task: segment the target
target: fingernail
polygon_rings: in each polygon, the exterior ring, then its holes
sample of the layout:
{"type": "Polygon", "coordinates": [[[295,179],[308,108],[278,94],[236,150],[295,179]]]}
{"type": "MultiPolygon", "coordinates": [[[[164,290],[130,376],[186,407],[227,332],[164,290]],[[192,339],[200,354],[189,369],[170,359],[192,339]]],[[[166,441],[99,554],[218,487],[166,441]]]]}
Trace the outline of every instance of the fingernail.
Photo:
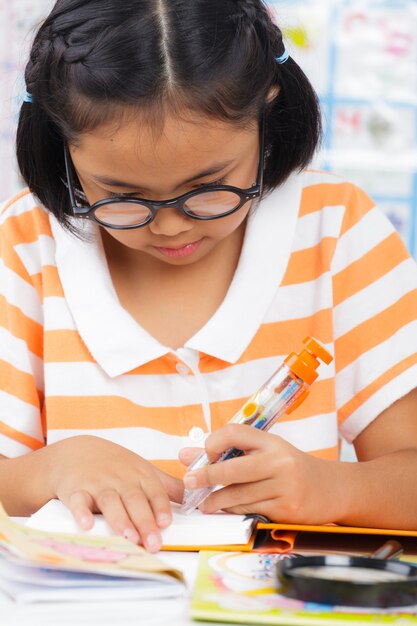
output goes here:
{"type": "Polygon", "coordinates": [[[186,488],[193,489],[197,487],[197,478],[195,474],[185,474],[183,481],[186,488]]]}
{"type": "Polygon", "coordinates": [[[146,541],[146,547],[151,551],[158,551],[161,546],[161,542],[158,536],[154,534],[151,534],[147,536],[146,541]]]}
{"type": "Polygon", "coordinates": [[[164,527],[168,525],[171,521],[171,516],[165,513],[161,513],[163,514],[159,514],[156,519],[159,526],[164,527]]]}
{"type": "Polygon", "coordinates": [[[127,540],[133,543],[138,543],[139,539],[137,532],[130,528],[128,528],[124,530],[123,535],[127,540]]]}

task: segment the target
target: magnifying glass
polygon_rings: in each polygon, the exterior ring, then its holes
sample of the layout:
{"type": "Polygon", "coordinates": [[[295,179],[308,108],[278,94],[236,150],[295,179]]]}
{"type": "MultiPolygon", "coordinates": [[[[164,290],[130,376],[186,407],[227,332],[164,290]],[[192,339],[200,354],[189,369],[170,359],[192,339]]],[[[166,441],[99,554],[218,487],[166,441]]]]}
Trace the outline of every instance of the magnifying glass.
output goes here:
{"type": "Polygon", "coordinates": [[[279,561],[275,567],[274,585],[277,591],[282,595],[298,600],[330,605],[383,608],[409,606],[417,603],[417,566],[391,559],[402,552],[402,546],[396,541],[388,541],[370,557],[361,557],[341,555],[305,556],[279,561]]]}

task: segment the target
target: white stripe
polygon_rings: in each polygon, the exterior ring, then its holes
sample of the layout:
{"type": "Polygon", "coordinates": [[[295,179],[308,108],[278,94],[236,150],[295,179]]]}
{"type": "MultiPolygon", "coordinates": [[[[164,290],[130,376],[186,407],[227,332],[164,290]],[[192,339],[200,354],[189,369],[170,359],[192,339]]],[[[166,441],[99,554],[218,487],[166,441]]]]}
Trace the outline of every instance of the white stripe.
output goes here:
{"type": "Polygon", "coordinates": [[[76,330],[76,326],[72,315],[64,297],[51,296],[44,299],[44,327],[45,331],[64,330],[76,330]]]}
{"type": "Polygon", "coordinates": [[[305,452],[335,447],[338,442],[338,425],[335,413],[328,413],[307,418],[300,420],[293,420],[286,422],[279,422],[274,425],[269,432],[280,436],[292,445],[305,452]]]}
{"type": "Polygon", "coordinates": [[[43,440],[43,435],[39,410],[34,406],[19,399],[4,391],[0,390],[0,404],[1,410],[0,417],[0,421],[2,421],[12,428],[42,442],[43,440]]]}
{"type": "Polygon", "coordinates": [[[0,454],[1,454],[9,458],[13,458],[21,456],[27,454],[28,452],[32,452],[32,449],[0,433],[0,454]]]}
{"type": "MultiPolygon", "coordinates": [[[[343,422],[340,428],[341,433],[346,440],[350,443],[381,413],[399,399],[417,387],[417,365],[414,365],[394,379],[374,394],[343,422]]],[[[392,428],[395,429],[396,425],[393,420],[392,428]]],[[[410,444],[415,445],[415,442],[409,442],[410,444]]]]}
{"type": "MultiPolygon", "coordinates": [[[[166,434],[159,431],[147,428],[134,428],[89,429],[80,431],[79,429],[52,429],[48,431],[48,444],[63,440],[69,437],[80,435],[90,435],[102,438],[111,441],[124,447],[149,460],[157,459],[162,460],[177,460],[180,449],[186,446],[196,447],[196,444],[190,438],[166,434]]],[[[204,446],[204,441],[200,446],[204,446]]]]}
{"type": "Polygon", "coordinates": [[[294,320],[312,316],[318,312],[325,309],[331,308],[333,304],[331,278],[331,274],[326,272],[314,280],[297,284],[280,287],[271,305],[268,310],[264,319],[264,323],[269,323],[294,320]]]}
{"type": "MultiPolygon", "coordinates": [[[[158,459],[163,460],[176,460],[182,447],[191,446],[196,447],[195,442],[189,438],[172,435],[147,428],[132,428],[88,429],[81,431],[77,429],[52,429],[48,431],[48,444],[81,434],[101,437],[123,446],[148,460],[158,459]]],[[[280,436],[299,449],[306,452],[334,447],[338,443],[337,420],[334,413],[312,417],[299,421],[292,421],[275,425],[270,432],[280,436]]],[[[198,445],[203,448],[204,441],[198,445]]]]}
{"type": "Polygon", "coordinates": [[[363,218],[340,237],[332,262],[332,270],[335,275],[355,261],[361,258],[395,231],[391,223],[376,206],[362,217],[363,218]]]}
{"type": "MultiPolygon", "coordinates": [[[[251,396],[278,368],[284,359],[279,357],[271,357],[233,366],[225,370],[198,375],[205,388],[205,395],[195,376],[182,376],[178,374],[150,375],[124,375],[111,380],[100,367],[93,363],[45,363],[45,379],[49,396],[111,396],[122,397],[140,406],[147,407],[177,407],[189,404],[202,404],[206,394],[211,402],[221,402],[251,396]]],[[[330,378],[334,373],[332,365],[320,368],[320,375],[322,379],[330,378]]]]}
{"type": "Polygon", "coordinates": [[[43,361],[28,350],[26,343],[22,340],[15,337],[6,330],[0,327],[0,359],[10,364],[17,369],[23,372],[30,374],[34,376],[37,389],[43,390],[43,361]]]}
{"type": "Polygon", "coordinates": [[[417,275],[415,262],[410,258],[401,263],[371,284],[349,297],[334,308],[334,317],[335,321],[334,328],[336,340],[360,324],[370,319],[394,304],[410,291],[417,288],[417,275]]]}
{"type": "Polygon", "coordinates": [[[316,246],[322,239],[327,237],[338,238],[346,208],[343,204],[333,206],[325,206],[320,210],[303,216],[298,219],[296,231],[293,244],[292,251],[297,251],[316,246]]]}
{"type": "Polygon", "coordinates": [[[31,243],[24,243],[15,245],[15,249],[25,267],[30,275],[35,275],[41,272],[43,266],[50,265],[55,266],[55,243],[51,236],[43,235],[39,235],[38,239],[31,243]]]}
{"type": "Polygon", "coordinates": [[[111,396],[122,397],[138,405],[145,407],[177,407],[186,404],[200,404],[201,400],[198,384],[194,376],[183,377],[176,374],[169,374],[161,376],[128,375],[115,378],[108,377],[102,369],[94,363],[45,363],[45,379],[49,396],[111,396]]]}
{"type": "Polygon", "coordinates": [[[360,357],[340,371],[336,378],[336,388],[337,406],[343,406],[376,379],[398,363],[417,352],[417,319],[399,329],[393,336],[364,353],[360,357]]]}
{"type": "Polygon", "coordinates": [[[39,324],[43,324],[43,316],[42,307],[36,291],[34,287],[30,285],[13,271],[6,267],[2,259],[0,259],[0,294],[4,296],[10,305],[15,306],[28,317],[39,324]]]}

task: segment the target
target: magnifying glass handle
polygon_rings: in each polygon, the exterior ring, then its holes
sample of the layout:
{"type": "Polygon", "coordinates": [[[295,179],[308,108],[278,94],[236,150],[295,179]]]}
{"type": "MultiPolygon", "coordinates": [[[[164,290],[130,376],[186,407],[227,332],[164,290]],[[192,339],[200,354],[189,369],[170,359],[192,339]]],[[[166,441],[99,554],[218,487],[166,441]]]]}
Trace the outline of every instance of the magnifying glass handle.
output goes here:
{"type": "Polygon", "coordinates": [[[383,559],[389,559],[394,558],[398,556],[404,552],[403,547],[398,541],[394,540],[389,540],[385,543],[369,556],[372,558],[383,559]]]}

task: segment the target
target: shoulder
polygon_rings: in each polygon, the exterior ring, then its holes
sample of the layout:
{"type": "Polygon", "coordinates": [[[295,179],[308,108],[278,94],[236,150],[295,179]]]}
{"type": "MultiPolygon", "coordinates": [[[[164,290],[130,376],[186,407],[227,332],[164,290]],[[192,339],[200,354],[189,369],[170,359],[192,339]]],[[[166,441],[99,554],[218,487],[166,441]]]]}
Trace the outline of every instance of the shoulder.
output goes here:
{"type": "Polygon", "coordinates": [[[316,170],[306,170],[300,175],[300,179],[302,187],[301,214],[313,212],[321,209],[325,207],[334,206],[344,207],[348,213],[364,213],[371,209],[375,206],[375,202],[363,190],[341,176],[328,172],[316,170]]]}
{"type": "Polygon", "coordinates": [[[0,238],[5,239],[13,246],[23,243],[38,241],[41,235],[45,235],[52,237],[48,211],[43,206],[27,188],[0,205],[0,238]]]}
{"type": "Polygon", "coordinates": [[[28,281],[30,276],[39,275],[42,271],[43,267],[55,265],[55,244],[48,211],[28,190],[24,190],[0,206],[0,256],[3,263],[21,277],[28,281]]]}

